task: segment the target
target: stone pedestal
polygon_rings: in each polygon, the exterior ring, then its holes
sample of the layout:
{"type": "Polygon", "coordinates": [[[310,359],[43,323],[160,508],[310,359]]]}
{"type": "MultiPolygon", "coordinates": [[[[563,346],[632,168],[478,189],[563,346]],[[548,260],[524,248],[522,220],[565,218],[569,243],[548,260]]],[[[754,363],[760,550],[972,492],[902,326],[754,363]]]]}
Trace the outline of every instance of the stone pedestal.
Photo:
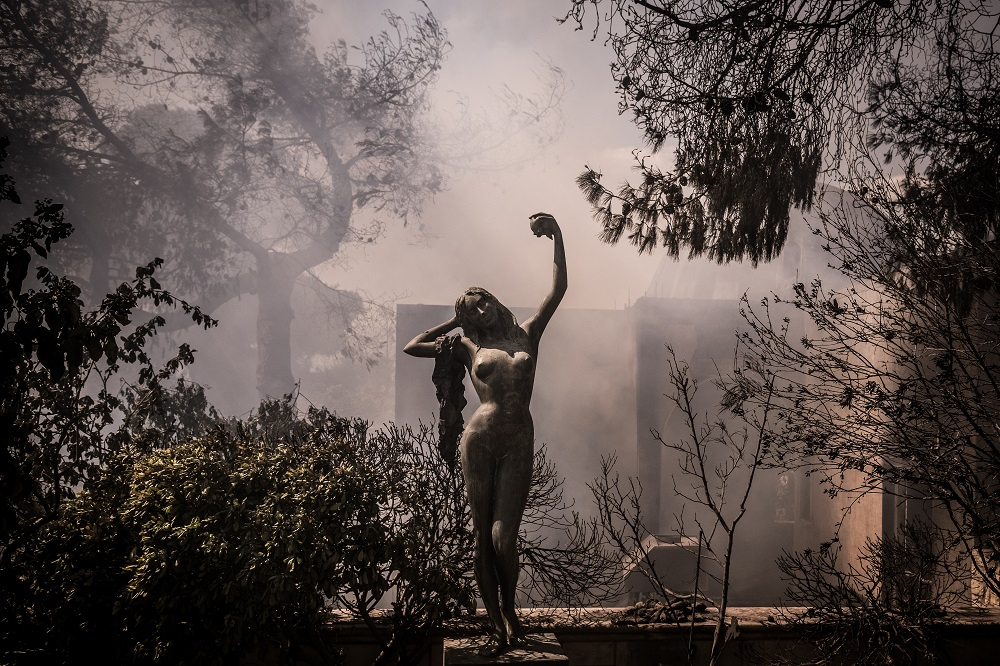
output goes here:
{"type": "Polygon", "coordinates": [[[493,657],[482,657],[477,653],[487,640],[486,636],[445,639],[444,644],[444,666],[497,666],[517,664],[527,664],[533,666],[569,666],[569,661],[559,642],[553,633],[528,634],[528,644],[523,648],[510,650],[493,657]]]}

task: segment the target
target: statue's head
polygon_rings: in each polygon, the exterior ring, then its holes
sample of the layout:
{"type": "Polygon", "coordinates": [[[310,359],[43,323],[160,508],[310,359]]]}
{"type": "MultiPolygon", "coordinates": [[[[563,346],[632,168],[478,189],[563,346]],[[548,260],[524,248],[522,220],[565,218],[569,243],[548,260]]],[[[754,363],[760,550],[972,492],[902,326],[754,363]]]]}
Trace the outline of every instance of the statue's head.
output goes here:
{"type": "Polygon", "coordinates": [[[479,287],[470,287],[457,299],[455,307],[456,315],[466,337],[478,344],[483,336],[494,338],[505,338],[515,336],[518,326],[517,321],[513,314],[494,296],[486,290],[479,287]]]}

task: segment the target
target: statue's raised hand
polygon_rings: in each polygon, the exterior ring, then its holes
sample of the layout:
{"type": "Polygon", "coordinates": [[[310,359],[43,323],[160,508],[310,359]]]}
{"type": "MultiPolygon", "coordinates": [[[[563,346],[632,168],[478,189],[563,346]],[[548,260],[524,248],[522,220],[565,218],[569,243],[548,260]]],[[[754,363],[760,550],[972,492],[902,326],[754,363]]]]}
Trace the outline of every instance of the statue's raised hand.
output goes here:
{"type": "Polygon", "coordinates": [[[553,216],[547,213],[540,212],[530,216],[530,228],[536,237],[545,236],[551,239],[560,231],[558,224],[553,216]]]}

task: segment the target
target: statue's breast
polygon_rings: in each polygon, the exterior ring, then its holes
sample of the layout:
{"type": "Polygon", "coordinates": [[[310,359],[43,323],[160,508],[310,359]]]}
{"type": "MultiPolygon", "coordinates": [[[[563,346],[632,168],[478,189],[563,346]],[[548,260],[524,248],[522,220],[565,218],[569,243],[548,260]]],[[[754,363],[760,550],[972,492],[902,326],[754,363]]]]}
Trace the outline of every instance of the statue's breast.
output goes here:
{"type": "Polygon", "coordinates": [[[509,352],[495,349],[481,349],[477,354],[473,370],[474,377],[482,382],[492,385],[499,383],[519,384],[523,379],[531,377],[534,369],[534,360],[528,352],[524,351],[509,352]]]}

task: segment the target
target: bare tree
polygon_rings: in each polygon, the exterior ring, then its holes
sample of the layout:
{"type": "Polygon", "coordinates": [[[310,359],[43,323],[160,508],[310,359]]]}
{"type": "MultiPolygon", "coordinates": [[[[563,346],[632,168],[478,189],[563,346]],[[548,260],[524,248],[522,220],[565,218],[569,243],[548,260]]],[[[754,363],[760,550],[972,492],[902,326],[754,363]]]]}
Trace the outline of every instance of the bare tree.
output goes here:
{"type": "MultiPolygon", "coordinates": [[[[733,632],[727,630],[726,617],[735,555],[733,550],[738,527],[746,514],[755,478],[760,469],[767,466],[772,436],[774,374],[749,360],[739,363],[728,378],[720,376],[717,382],[726,392],[720,408],[731,410],[744,424],[735,427],[725,416],[714,421],[695,412],[695,398],[698,388],[697,381],[690,376],[688,364],[679,361],[670,348],[669,372],[674,391],[670,398],[682,412],[687,430],[683,438],[665,438],[656,431],[653,435],[666,447],[680,454],[680,473],[688,483],[688,488],[673,480],[675,493],[691,505],[708,509],[708,521],[695,514],[694,522],[698,530],[699,559],[704,556],[714,559],[721,567],[721,590],[710,661],[713,666],[719,661],[723,648],[733,632]],[[729,400],[733,387],[752,385],[761,398],[755,409],[746,410],[743,405],[729,400]],[[716,545],[716,534],[721,535],[721,546],[716,545]]],[[[678,529],[684,532],[686,528],[681,514],[678,518],[678,529]]]]}
{"type": "Polygon", "coordinates": [[[598,518],[583,518],[563,496],[563,480],[554,464],[547,456],[544,445],[537,450],[533,460],[532,481],[521,529],[518,549],[522,558],[522,576],[519,582],[519,593],[525,602],[534,606],[584,607],[604,604],[620,596],[624,582],[621,575],[621,563],[617,549],[610,547],[598,518]]]}
{"type": "MultiPolygon", "coordinates": [[[[760,306],[742,305],[750,330],[741,340],[742,352],[774,372],[776,392],[767,399],[778,406],[782,427],[775,432],[775,452],[785,466],[804,468],[818,475],[833,495],[842,491],[881,492],[927,501],[993,592],[1000,590],[994,554],[997,550],[996,474],[1000,466],[997,450],[997,311],[994,287],[975,289],[975,283],[994,285],[998,267],[995,244],[978,240],[978,227],[966,230],[961,221],[925,216],[919,206],[897,199],[886,206],[876,193],[827,217],[818,232],[825,238],[837,268],[850,280],[844,288],[831,289],[818,280],[797,286],[789,303],[764,300],[760,306]],[[790,335],[787,314],[802,311],[810,325],[804,336],[790,335]],[[905,265],[886,257],[908,257],[905,265]]],[[[757,405],[764,399],[752,386],[739,399],[757,405]]]]}
{"type": "MultiPolygon", "coordinates": [[[[699,588],[702,576],[717,578],[719,596],[710,659],[711,664],[719,663],[725,645],[736,633],[736,623],[727,624],[727,614],[734,563],[737,559],[734,547],[739,527],[747,512],[755,479],[759,471],[769,466],[771,452],[774,405],[766,398],[752,409],[744,409],[744,403],[730,399],[738,392],[752,386],[757,396],[773,394],[775,376],[766,368],[748,361],[738,365],[728,377],[720,375],[715,383],[724,391],[719,414],[714,418],[697,410],[698,381],[691,376],[687,362],[679,361],[671,347],[668,368],[672,391],[668,396],[683,416],[684,432],[666,436],[655,430],[651,433],[662,445],[678,454],[679,475],[673,477],[674,493],[685,502],[676,516],[675,529],[680,537],[697,537],[695,588],[689,603],[692,627],[699,598],[705,588],[699,588]],[[694,514],[690,524],[684,514],[691,508],[694,514]],[[716,574],[708,563],[715,563],[720,573],[716,574]]],[[[671,610],[685,608],[674,602],[686,596],[664,586],[650,548],[652,534],[643,522],[640,506],[641,487],[635,479],[629,479],[629,488],[622,488],[619,476],[613,472],[614,459],[604,459],[601,475],[591,486],[599,511],[601,524],[627,564],[639,570],[652,584],[671,610]]],[[[684,613],[665,613],[663,619],[680,623],[684,613]]]]}

